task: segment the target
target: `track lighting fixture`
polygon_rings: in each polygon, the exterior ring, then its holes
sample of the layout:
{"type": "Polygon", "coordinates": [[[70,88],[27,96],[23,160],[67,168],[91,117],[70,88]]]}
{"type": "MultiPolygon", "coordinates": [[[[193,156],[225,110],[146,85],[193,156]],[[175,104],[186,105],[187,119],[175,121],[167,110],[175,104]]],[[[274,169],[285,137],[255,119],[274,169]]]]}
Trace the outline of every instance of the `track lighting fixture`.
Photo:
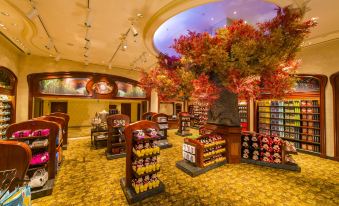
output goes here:
{"type": "Polygon", "coordinates": [[[126,34],[122,34],[121,38],[121,42],[120,47],[121,45],[121,50],[125,51],[128,47],[126,37],[127,37],[126,34]]]}
{"type": "Polygon", "coordinates": [[[91,44],[90,40],[89,40],[87,41],[86,42],[84,48],[88,50],[89,49],[91,44]]]}
{"type": "Polygon", "coordinates": [[[89,50],[86,50],[84,54],[84,57],[87,57],[85,58],[89,57],[89,50]]]}
{"type": "Polygon", "coordinates": [[[90,28],[91,27],[90,14],[90,10],[88,10],[87,18],[86,19],[85,24],[84,22],[85,27],[90,28]]]}
{"type": "Polygon", "coordinates": [[[133,35],[135,38],[138,34],[138,31],[137,30],[132,23],[131,28],[132,33],[133,31],[133,35]]]}
{"type": "Polygon", "coordinates": [[[52,49],[54,46],[54,45],[51,39],[50,38],[48,42],[45,46],[45,48],[48,50],[52,49]]]}
{"type": "Polygon", "coordinates": [[[33,19],[36,17],[37,17],[38,13],[37,9],[33,7],[26,15],[28,18],[32,20],[33,19]]]}

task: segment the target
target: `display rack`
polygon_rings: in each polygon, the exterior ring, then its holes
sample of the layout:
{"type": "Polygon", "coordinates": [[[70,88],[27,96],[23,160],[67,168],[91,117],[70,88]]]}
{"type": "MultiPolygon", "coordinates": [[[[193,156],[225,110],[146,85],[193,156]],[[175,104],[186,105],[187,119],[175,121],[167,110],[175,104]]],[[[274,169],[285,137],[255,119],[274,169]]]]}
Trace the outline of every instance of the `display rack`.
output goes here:
{"type": "Polygon", "coordinates": [[[318,156],[325,157],[326,153],[325,122],[325,88],[327,81],[327,76],[323,75],[318,75],[298,74],[293,94],[292,92],[282,100],[278,100],[270,98],[270,94],[262,94],[261,100],[254,102],[254,128],[255,131],[267,134],[276,134],[285,140],[293,142],[298,151],[318,156]]]}
{"type": "Polygon", "coordinates": [[[264,133],[269,135],[276,134],[286,140],[294,142],[296,148],[314,153],[320,153],[320,104],[319,99],[295,99],[291,100],[266,100],[258,101],[259,121],[258,129],[260,133],[264,133]]]}
{"type": "Polygon", "coordinates": [[[199,137],[195,139],[187,138],[184,139],[183,150],[183,160],[177,162],[176,165],[177,167],[193,177],[204,173],[212,169],[216,168],[225,164],[226,162],[226,141],[222,135],[216,134],[207,134],[199,137]]]}
{"type": "Polygon", "coordinates": [[[160,149],[157,145],[157,141],[160,137],[154,133],[148,134],[148,131],[152,130],[158,131],[159,127],[157,123],[145,120],[142,120],[129,125],[125,128],[126,144],[126,177],[120,179],[120,183],[127,200],[130,203],[134,203],[162,192],[164,192],[165,188],[164,184],[158,179],[156,174],[159,172],[160,168],[159,162],[157,161],[160,154],[160,149]]]}
{"type": "Polygon", "coordinates": [[[10,125],[7,130],[6,135],[8,140],[24,142],[31,146],[33,157],[27,173],[27,175],[31,178],[35,171],[41,169],[45,169],[48,173],[48,180],[42,187],[34,188],[32,190],[32,199],[52,194],[55,176],[56,176],[58,165],[57,159],[59,155],[57,151],[61,148],[62,140],[59,136],[59,126],[56,122],[41,120],[31,120],[22,122],[10,125]],[[32,163],[34,157],[40,154],[44,154],[45,154],[47,151],[48,155],[47,161],[41,161],[41,163],[32,163]],[[39,140],[45,140],[46,138],[49,142],[45,145],[41,145],[36,147],[32,147],[32,142],[39,140]],[[43,130],[48,129],[49,131],[47,135],[36,135],[32,136],[33,132],[37,130],[43,130]],[[15,139],[13,135],[18,131],[20,135],[25,133],[24,137],[19,137],[15,139]]]}
{"type": "Polygon", "coordinates": [[[152,121],[152,116],[158,113],[152,112],[147,112],[142,115],[142,120],[147,120],[152,121]]]}
{"type": "Polygon", "coordinates": [[[249,131],[249,113],[250,115],[248,101],[244,100],[240,100],[238,101],[238,105],[240,120],[240,124],[242,128],[242,131],[249,131]]]}
{"type": "Polygon", "coordinates": [[[0,139],[6,137],[6,130],[10,124],[11,124],[15,123],[15,119],[16,113],[15,115],[16,97],[16,91],[17,79],[13,72],[6,68],[0,66],[0,134],[0,139]]]}
{"type": "Polygon", "coordinates": [[[198,129],[205,124],[206,124],[208,117],[208,106],[206,103],[200,102],[199,103],[198,101],[193,103],[192,111],[190,112],[192,119],[191,121],[192,123],[191,127],[194,128],[198,129]]]}
{"type": "Polygon", "coordinates": [[[190,117],[189,113],[185,112],[180,112],[179,115],[179,120],[178,131],[176,133],[177,135],[182,136],[190,136],[193,134],[191,133],[190,132],[190,117]]]}
{"type": "Polygon", "coordinates": [[[158,123],[159,127],[158,135],[160,136],[159,145],[160,148],[163,149],[172,147],[172,144],[169,143],[167,138],[168,136],[168,131],[167,131],[169,127],[168,117],[169,116],[163,113],[159,113],[152,116],[152,121],[158,123]]]}
{"type": "Polygon", "coordinates": [[[62,148],[65,150],[67,150],[68,142],[68,126],[70,118],[70,116],[68,114],[60,112],[55,112],[48,115],[49,116],[62,117],[65,121],[64,129],[63,130],[63,143],[62,148]]]}
{"type": "Polygon", "coordinates": [[[288,141],[281,139],[278,135],[258,134],[254,132],[242,132],[242,146],[241,150],[242,156],[242,162],[245,163],[257,164],[258,165],[276,168],[295,171],[301,171],[301,169],[294,160],[291,155],[296,155],[297,151],[293,144],[288,141]]]}
{"type": "Polygon", "coordinates": [[[129,116],[121,114],[114,114],[116,115],[111,115],[107,117],[107,122],[108,134],[107,143],[106,158],[109,160],[124,157],[126,156],[126,146],[124,130],[126,126],[128,126],[130,122],[130,120],[129,116]]]}
{"type": "MultiPolygon", "coordinates": [[[[23,186],[25,182],[26,184],[25,177],[32,157],[32,153],[31,150],[27,144],[21,142],[13,141],[8,141],[0,140],[0,171],[13,170],[13,169],[16,171],[15,176],[15,178],[12,185],[9,185],[9,190],[11,191],[18,187],[23,186]]],[[[1,184],[1,177],[5,177],[0,174],[0,186],[1,184]]],[[[1,188],[3,189],[3,187],[0,187],[1,188]]]]}

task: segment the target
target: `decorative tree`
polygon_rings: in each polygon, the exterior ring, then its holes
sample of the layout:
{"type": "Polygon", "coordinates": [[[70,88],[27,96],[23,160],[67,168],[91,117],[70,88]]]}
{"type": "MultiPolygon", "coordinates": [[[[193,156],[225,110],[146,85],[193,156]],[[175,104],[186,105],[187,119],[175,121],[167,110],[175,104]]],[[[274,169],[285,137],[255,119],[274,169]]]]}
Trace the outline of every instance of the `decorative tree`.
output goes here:
{"type": "Polygon", "coordinates": [[[247,24],[242,20],[235,21],[231,25],[218,29],[213,37],[207,33],[190,32],[174,40],[173,48],[180,54],[180,59],[176,57],[169,57],[163,54],[159,55],[159,75],[167,76],[160,79],[153,76],[153,69],[147,78],[142,78],[141,83],[156,79],[153,83],[159,94],[169,97],[188,96],[189,92],[199,98],[199,91],[201,97],[205,97],[211,104],[208,119],[208,123],[236,126],[240,125],[237,105],[238,97],[247,97],[258,98],[262,92],[270,92],[273,97],[280,98],[292,91],[294,84],[294,73],[298,65],[295,56],[301,44],[316,22],[310,20],[306,21],[302,20],[306,10],[305,6],[301,8],[294,8],[290,6],[283,8],[277,8],[277,15],[269,21],[254,26],[247,24]],[[188,78],[194,78],[192,82],[195,88],[189,87],[188,78]],[[162,87],[171,87],[169,93],[162,87]],[[183,88],[186,92],[179,92],[183,88]],[[167,80],[171,83],[164,84],[167,80]]]}

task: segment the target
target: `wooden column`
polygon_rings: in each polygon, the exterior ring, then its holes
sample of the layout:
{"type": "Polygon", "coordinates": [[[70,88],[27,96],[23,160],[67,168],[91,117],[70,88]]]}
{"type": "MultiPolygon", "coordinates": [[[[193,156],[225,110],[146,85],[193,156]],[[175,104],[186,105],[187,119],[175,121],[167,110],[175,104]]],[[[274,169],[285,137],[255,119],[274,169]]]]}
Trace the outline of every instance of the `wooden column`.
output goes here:
{"type": "Polygon", "coordinates": [[[333,94],[333,117],[334,135],[334,159],[338,161],[339,161],[339,72],[336,72],[330,76],[330,81],[332,86],[333,94]]]}
{"type": "Polygon", "coordinates": [[[222,135],[226,141],[226,154],[227,162],[231,164],[239,164],[241,161],[241,127],[239,126],[230,126],[222,125],[206,124],[204,127],[208,130],[218,134],[222,135]]]}

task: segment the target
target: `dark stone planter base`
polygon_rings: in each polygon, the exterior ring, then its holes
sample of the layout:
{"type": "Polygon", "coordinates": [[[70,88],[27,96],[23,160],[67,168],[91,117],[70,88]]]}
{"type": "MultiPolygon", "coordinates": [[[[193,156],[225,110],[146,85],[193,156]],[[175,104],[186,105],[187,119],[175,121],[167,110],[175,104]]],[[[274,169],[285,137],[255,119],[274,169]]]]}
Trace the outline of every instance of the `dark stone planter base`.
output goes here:
{"type": "Polygon", "coordinates": [[[135,189],[126,186],[126,182],[125,178],[121,178],[120,180],[120,184],[123,191],[129,204],[135,203],[147,198],[163,192],[165,191],[165,187],[163,183],[160,181],[159,187],[137,194],[134,190],[135,189]]]}
{"type": "Polygon", "coordinates": [[[126,153],[115,154],[111,154],[106,151],[106,156],[107,160],[111,160],[121,158],[126,157],[126,153]]]}
{"type": "Polygon", "coordinates": [[[172,148],[170,147],[174,146],[170,143],[169,143],[167,139],[162,139],[164,140],[159,140],[158,142],[160,149],[172,148]]]}
{"type": "Polygon", "coordinates": [[[51,179],[46,182],[46,183],[42,188],[32,189],[31,194],[31,198],[32,200],[35,199],[50,195],[52,194],[54,185],[54,179],[51,179]]]}
{"type": "Polygon", "coordinates": [[[184,172],[192,177],[195,177],[204,173],[208,172],[208,171],[224,165],[228,162],[225,160],[221,162],[219,162],[204,168],[197,167],[191,164],[185,160],[181,160],[176,162],[176,167],[183,171],[184,172]]]}
{"type": "Polygon", "coordinates": [[[278,164],[265,162],[261,161],[257,161],[250,159],[244,159],[242,158],[241,162],[244,163],[253,164],[261,166],[270,167],[274,168],[287,170],[301,172],[301,168],[297,165],[283,164],[278,164]]]}

